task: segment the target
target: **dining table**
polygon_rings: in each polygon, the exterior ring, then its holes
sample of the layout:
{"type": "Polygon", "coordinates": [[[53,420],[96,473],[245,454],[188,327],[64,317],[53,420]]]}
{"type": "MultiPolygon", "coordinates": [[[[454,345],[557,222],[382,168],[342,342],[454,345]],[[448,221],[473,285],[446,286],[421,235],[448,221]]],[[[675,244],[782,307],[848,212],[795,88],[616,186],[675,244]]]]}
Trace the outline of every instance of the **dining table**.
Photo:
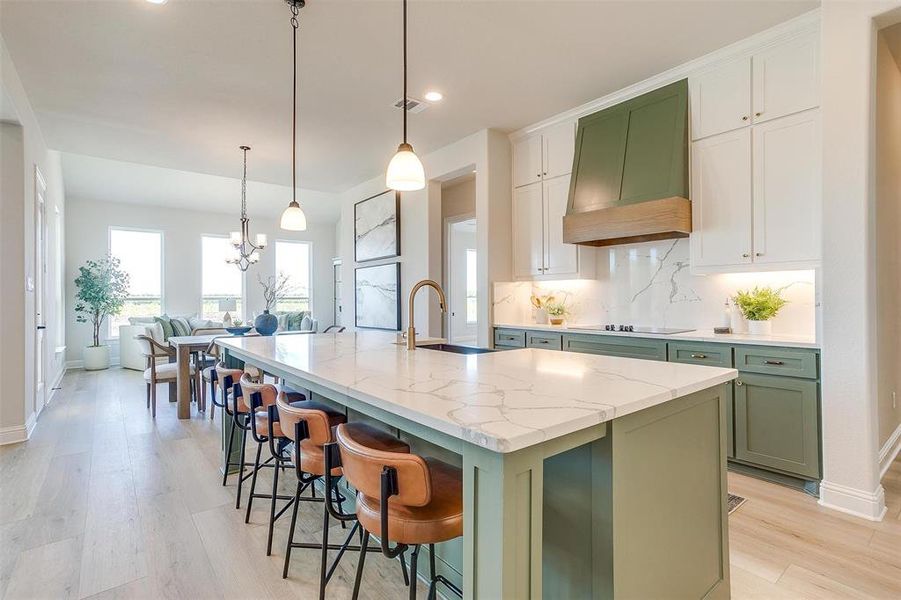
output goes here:
{"type": "MultiPolygon", "coordinates": [[[[169,345],[175,350],[174,357],[177,367],[177,377],[174,385],[177,404],[177,418],[182,419],[191,419],[191,390],[190,386],[191,378],[191,353],[205,351],[213,340],[218,338],[241,337],[260,337],[259,333],[251,332],[238,337],[231,334],[218,332],[205,334],[182,336],[173,336],[168,338],[169,345]]],[[[287,335],[313,334],[313,331],[285,331],[274,333],[278,336],[287,335]]],[[[170,385],[170,394],[173,389],[170,385]]]]}

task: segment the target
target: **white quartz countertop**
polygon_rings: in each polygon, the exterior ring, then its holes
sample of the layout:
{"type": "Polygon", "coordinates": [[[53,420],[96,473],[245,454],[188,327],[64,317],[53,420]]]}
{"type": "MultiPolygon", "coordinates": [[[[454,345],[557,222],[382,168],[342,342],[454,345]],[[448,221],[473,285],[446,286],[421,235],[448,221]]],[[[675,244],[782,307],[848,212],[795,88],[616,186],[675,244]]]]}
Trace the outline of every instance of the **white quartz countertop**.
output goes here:
{"type": "Polygon", "coordinates": [[[818,349],[819,345],[811,336],[787,335],[716,334],[711,330],[699,329],[688,332],[675,334],[662,334],[615,332],[603,330],[603,325],[598,326],[599,330],[583,329],[583,325],[570,326],[564,325],[558,326],[530,323],[496,323],[494,327],[528,330],[553,331],[582,334],[661,339],[676,341],[716,342],[739,345],[759,345],[801,348],[818,349]]]}
{"type": "Polygon", "coordinates": [[[412,352],[395,343],[394,333],[366,331],[315,335],[242,338],[221,338],[216,342],[251,364],[274,369],[346,395],[422,425],[498,452],[512,452],[732,380],[738,373],[732,369],[534,349],[525,349],[465,356],[422,348],[412,352]]]}

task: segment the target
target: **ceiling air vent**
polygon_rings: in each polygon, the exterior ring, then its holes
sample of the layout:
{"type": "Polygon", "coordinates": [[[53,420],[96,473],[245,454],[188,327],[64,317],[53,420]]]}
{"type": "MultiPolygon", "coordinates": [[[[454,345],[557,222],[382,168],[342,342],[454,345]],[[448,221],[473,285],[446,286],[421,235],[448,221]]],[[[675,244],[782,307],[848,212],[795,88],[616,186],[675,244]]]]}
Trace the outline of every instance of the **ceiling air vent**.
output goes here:
{"type": "MultiPolygon", "coordinates": [[[[408,97],[406,100],[406,110],[408,113],[415,114],[422,112],[428,107],[428,103],[414,98],[408,97]]],[[[395,100],[394,108],[400,109],[404,107],[404,100],[403,98],[395,100]]]]}

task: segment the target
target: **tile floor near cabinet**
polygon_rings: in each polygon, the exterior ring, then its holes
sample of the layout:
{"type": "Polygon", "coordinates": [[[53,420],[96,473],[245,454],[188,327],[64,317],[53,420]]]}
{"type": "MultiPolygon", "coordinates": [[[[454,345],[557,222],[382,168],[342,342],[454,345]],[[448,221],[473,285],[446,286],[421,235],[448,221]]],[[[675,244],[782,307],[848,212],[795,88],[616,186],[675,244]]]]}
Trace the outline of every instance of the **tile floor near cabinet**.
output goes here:
{"type": "MultiPolygon", "coordinates": [[[[280,579],[288,518],[276,528],[273,556],[265,557],[267,507],[263,501],[255,505],[249,526],[243,523],[244,512],[234,510],[234,479],[223,489],[218,468],[220,430],[208,419],[178,420],[161,386],[157,420],[152,420],[144,407],[144,385],[140,373],[116,369],[99,373],[74,371],[65,376],[60,391],[41,416],[29,443],[0,447],[0,598],[102,598],[106,599],[207,598],[315,598],[318,579],[317,551],[294,551],[289,580],[280,579]]],[[[896,461],[883,482],[889,510],[883,523],[872,523],[820,508],[811,496],[730,473],[730,491],[748,499],[729,519],[733,598],[901,598],[901,462],[896,461]]],[[[364,578],[364,598],[395,599],[405,595],[398,563],[370,553],[364,578]]],[[[357,556],[351,555],[344,560],[329,588],[329,597],[349,598],[357,556]]],[[[320,512],[307,504],[298,529],[311,540],[319,539],[320,512]]],[[[289,493],[290,476],[283,491],[289,493]]]]}

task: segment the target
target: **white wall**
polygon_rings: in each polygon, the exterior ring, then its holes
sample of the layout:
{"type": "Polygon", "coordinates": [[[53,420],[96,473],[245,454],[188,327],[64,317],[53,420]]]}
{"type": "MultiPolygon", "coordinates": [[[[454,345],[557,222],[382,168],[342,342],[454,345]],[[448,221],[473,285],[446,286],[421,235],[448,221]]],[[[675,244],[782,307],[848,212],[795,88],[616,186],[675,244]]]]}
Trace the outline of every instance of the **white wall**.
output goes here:
{"type": "MultiPolygon", "coordinates": [[[[479,272],[478,294],[480,298],[489,298],[489,281],[509,279],[511,274],[511,178],[510,147],[506,135],[492,130],[483,130],[422,157],[428,182],[425,190],[403,193],[401,199],[401,256],[397,259],[378,261],[372,263],[399,261],[401,266],[402,327],[406,327],[408,320],[407,294],[416,281],[426,278],[441,280],[442,239],[441,182],[457,178],[476,169],[476,207],[479,272]]],[[[385,190],[384,175],[380,175],[341,194],[341,219],[338,249],[343,262],[343,287],[344,325],[353,327],[355,314],[354,297],[353,207],[356,202],[385,190]]],[[[419,334],[441,335],[441,316],[434,297],[427,298],[423,291],[416,306],[415,325],[419,334]]],[[[490,331],[490,301],[479,305],[479,345],[488,346],[490,331]]]]}
{"type": "MultiPolygon", "coordinates": [[[[163,273],[164,311],[170,314],[198,313],[201,308],[201,236],[205,234],[225,235],[239,227],[239,214],[232,215],[120,203],[98,202],[70,198],[66,224],[67,258],[68,340],[67,361],[80,361],[83,346],[90,344],[90,324],[75,323],[74,304],[74,281],[78,268],[87,260],[104,256],[108,249],[108,231],[110,227],[142,228],[163,231],[164,264],[163,273]]],[[[320,330],[331,324],[333,319],[332,258],[335,253],[334,224],[309,224],[306,232],[289,232],[280,230],[276,220],[254,217],[250,215],[251,236],[261,232],[268,235],[269,245],[261,254],[261,262],[249,268],[245,275],[246,318],[264,308],[261,288],[257,280],[258,273],[264,278],[275,273],[275,240],[303,240],[312,242],[312,308],[314,316],[319,320],[320,330]]],[[[118,355],[114,344],[113,355],[118,355]]]]}
{"type": "Polygon", "coordinates": [[[892,55],[883,35],[879,35],[877,43],[876,123],[876,244],[877,304],[877,336],[878,372],[877,377],[878,423],[880,454],[890,459],[892,437],[901,426],[901,380],[901,311],[897,302],[901,295],[901,68],[892,55]]]}
{"type": "Polygon", "coordinates": [[[901,6],[897,0],[848,2],[828,0],[822,4],[821,73],[822,78],[823,214],[822,303],[822,417],[824,478],[821,487],[820,504],[878,521],[885,512],[884,491],[879,481],[876,376],[876,324],[874,172],[874,112],[876,29],[874,17],[901,6]]]}
{"type": "MultiPolygon", "coordinates": [[[[40,170],[47,184],[46,204],[50,226],[54,223],[55,210],[64,211],[65,200],[59,154],[48,149],[27,96],[3,41],[0,36],[0,115],[7,123],[2,130],[2,170],[0,238],[2,242],[2,287],[0,291],[0,327],[3,342],[0,348],[0,444],[25,440],[35,422],[35,292],[26,290],[26,280],[35,278],[35,166],[40,170]]],[[[57,324],[58,306],[56,281],[57,265],[53,262],[52,243],[47,278],[48,285],[44,315],[48,350],[45,382],[48,392],[62,375],[64,365],[62,351],[56,352],[56,343],[62,339],[57,324]]]]}

